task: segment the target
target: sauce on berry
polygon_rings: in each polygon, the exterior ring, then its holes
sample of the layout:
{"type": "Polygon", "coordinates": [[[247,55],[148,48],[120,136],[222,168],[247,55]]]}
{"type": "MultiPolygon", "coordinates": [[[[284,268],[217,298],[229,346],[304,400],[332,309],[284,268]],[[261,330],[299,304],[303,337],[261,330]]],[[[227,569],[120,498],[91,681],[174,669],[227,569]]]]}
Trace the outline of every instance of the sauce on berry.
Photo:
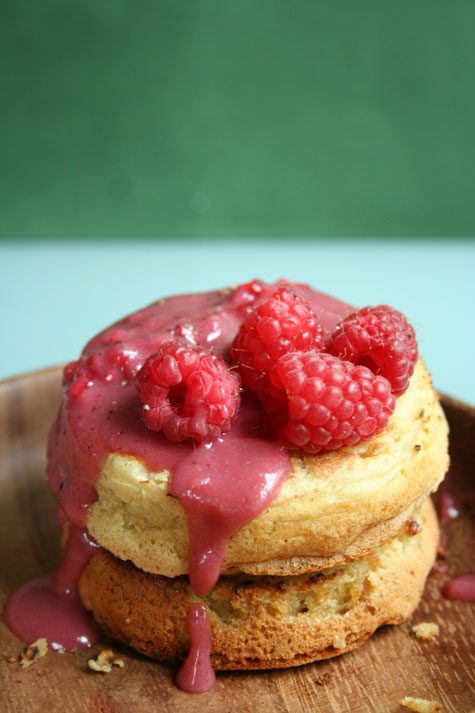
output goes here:
{"type": "MultiPolygon", "coordinates": [[[[49,440],[47,473],[52,490],[57,494],[61,510],[72,525],[71,541],[80,540],[91,507],[96,498],[95,484],[105,457],[111,452],[135,455],[152,471],[168,470],[172,473],[170,494],[180,500],[187,515],[190,538],[189,572],[191,587],[199,594],[205,594],[213,587],[219,575],[229,538],[266,508],[275,497],[291,468],[289,456],[280,443],[268,437],[262,429],[262,414],[250,398],[243,398],[240,410],[229,431],[213,441],[196,446],[191,440],[175,443],[146,427],[141,418],[141,405],[135,385],[137,371],[148,357],[164,342],[172,339],[211,349],[228,361],[231,345],[242,321],[257,299],[266,299],[278,287],[256,281],[232,290],[174,297],[156,303],[127,317],[92,339],[84,350],[80,359],[65,368],[63,402],[49,440]]],[[[75,648],[84,641],[92,643],[91,624],[69,617],[65,601],[80,605],[75,586],[93,550],[91,545],[76,561],[77,569],[68,563],[70,545],[55,575],[36,584],[25,585],[13,595],[7,608],[9,628],[26,640],[47,634],[44,613],[52,606],[59,622],[69,630],[78,627],[74,637],[58,641],[63,648],[75,648]],[[28,606],[31,610],[30,620],[37,620],[31,631],[18,626],[28,606]],[[74,581],[66,593],[63,584],[74,581]]],[[[177,681],[188,690],[205,690],[211,679],[209,668],[210,632],[202,610],[192,605],[188,618],[193,660],[201,664],[185,664],[184,672],[177,681]]],[[[314,308],[324,330],[331,331],[340,319],[352,310],[350,306],[302,285],[297,290],[314,308]]]]}

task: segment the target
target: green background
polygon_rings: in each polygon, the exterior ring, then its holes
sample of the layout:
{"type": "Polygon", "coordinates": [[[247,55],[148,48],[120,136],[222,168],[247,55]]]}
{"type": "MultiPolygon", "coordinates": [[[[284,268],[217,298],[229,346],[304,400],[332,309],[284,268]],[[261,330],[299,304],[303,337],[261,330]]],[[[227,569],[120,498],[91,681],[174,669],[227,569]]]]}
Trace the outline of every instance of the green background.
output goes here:
{"type": "Polygon", "coordinates": [[[196,236],[466,236],[475,234],[474,178],[475,57],[473,0],[358,1],[220,0],[3,0],[0,44],[2,52],[0,136],[2,144],[0,183],[0,237],[196,236]]]}

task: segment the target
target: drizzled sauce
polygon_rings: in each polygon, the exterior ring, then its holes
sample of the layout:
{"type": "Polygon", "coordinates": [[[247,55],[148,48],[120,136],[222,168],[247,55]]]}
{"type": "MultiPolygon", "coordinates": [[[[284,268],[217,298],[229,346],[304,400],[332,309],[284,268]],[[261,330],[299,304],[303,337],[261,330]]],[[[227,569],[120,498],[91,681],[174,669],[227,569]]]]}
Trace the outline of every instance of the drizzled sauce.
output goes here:
{"type": "Polygon", "coordinates": [[[77,590],[77,585],[82,572],[97,547],[91,540],[86,531],[71,527],[66,545],[63,551],[61,561],[56,570],[51,574],[28,581],[17,589],[9,599],[4,614],[4,621],[14,634],[28,643],[32,643],[41,637],[46,637],[50,648],[70,650],[93,645],[101,636],[101,632],[82,605],[77,590]]]}
{"type": "Polygon", "coordinates": [[[198,693],[206,691],[213,687],[216,679],[214,670],[211,665],[210,661],[211,647],[212,649],[211,633],[207,609],[203,604],[194,603],[190,605],[187,617],[187,626],[190,638],[190,647],[188,655],[177,676],[176,683],[183,691],[198,693]]]}
{"type": "Polygon", "coordinates": [[[433,570],[439,574],[444,574],[448,571],[447,554],[450,524],[459,517],[459,512],[454,495],[450,490],[446,479],[440,486],[436,495],[436,502],[439,525],[439,545],[437,551],[437,558],[433,565],[433,570]]]}
{"type": "Polygon", "coordinates": [[[443,595],[448,599],[472,602],[475,602],[475,574],[462,574],[449,581],[445,586],[443,590],[443,595]]]}
{"type": "Polygon", "coordinates": [[[262,436],[252,427],[260,424],[261,416],[255,402],[244,398],[236,424],[229,433],[209,444],[205,444],[192,450],[189,456],[176,465],[169,493],[179,499],[186,512],[189,532],[189,575],[191,588],[199,595],[207,594],[217,581],[229,539],[244,525],[265,509],[275,496],[292,467],[286,449],[277,443],[262,436]]]}
{"type": "MultiPolygon", "coordinates": [[[[437,496],[437,509],[439,518],[440,530],[440,545],[439,550],[441,557],[446,557],[449,540],[449,525],[460,516],[460,508],[454,495],[450,488],[449,478],[447,477],[440,487],[437,496]]],[[[475,574],[466,573],[457,576],[448,581],[442,589],[443,596],[449,599],[454,600],[471,602],[475,602],[475,574]]],[[[438,558],[433,568],[439,573],[444,574],[448,571],[448,563],[442,559],[438,558]]],[[[464,502],[465,505],[469,504],[469,514],[473,517],[473,506],[474,504],[464,492],[464,501],[468,499],[470,502],[464,502]]]]}
{"type": "MultiPolygon", "coordinates": [[[[172,474],[169,493],[181,502],[187,517],[190,538],[189,573],[191,587],[199,596],[208,593],[216,582],[230,537],[264,510],[276,496],[291,468],[288,452],[267,434],[262,419],[262,412],[249,397],[243,397],[239,413],[230,431],[214,441],[196,446],[191,442],[171,443],[160,433],[148,431],[140,416],[140,404],[135,387],[135,375],[147,357],[156,351],[163,342],[171,339],[212,349],[226,359],[233,340],[246,313],[260,300],[270,295],[277,286],[256,281],[232,290],[174,297],[156,303],[123,319],[94,338],[85,348],[80,359],[65,368],[62,405],[49,438],[47,473],[52,490],[57,494],[61,510],[73,526],[74,540],[84,531],[91,506],[96,498],[95,484],[105,457],[109,452],[130,454],[142,460],[151,471],[169,470],[172,474]]],[[[211,640],[207,613],[202,606],[191,605],[188,620],[191,645],[190,655],[178,677],[179,685],[186,690],[202,690],[209,682],[211,640]]],[[[20,601],[33,605],[36,596],[41,603],[31,617],[41,623],[30,627],[45,636],[41,622],[45,591],[76,601],[75,587],[64,592],[63,569],[69,568],[64,559],[53,578],[44,578],[38,586],[26,585],[13,595],[8,606],[10,628],[22,635],[31,631],[18,626],[20,601]]],[[[352,307],[300,284],[296,289],[314,308],[325,330],[332,330],[340,318],[351,311],[352,307]]],[[[71,649],[70,639],[61,646],[71,649]]],[[[82,570],[78,569],[75,585],[82,570]]],[[[82,633],[75,639],[82,641],[82,633]]]]}

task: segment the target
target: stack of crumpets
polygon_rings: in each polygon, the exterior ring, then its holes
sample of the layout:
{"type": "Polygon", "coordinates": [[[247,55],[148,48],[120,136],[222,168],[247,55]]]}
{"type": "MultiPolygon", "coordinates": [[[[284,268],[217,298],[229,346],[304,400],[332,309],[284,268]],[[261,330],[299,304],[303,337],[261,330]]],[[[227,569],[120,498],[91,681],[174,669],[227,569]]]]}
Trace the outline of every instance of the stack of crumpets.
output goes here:
{"type": "Polygon", "coordinates": [[[402,314],[386,305],[358,310],[304,286],[282,281],[272,286],[257,280],[231,289],[164,299],[120,321],[91,340],[78,360],[65,368],[63,402],[50,437],[48,475],[69,528],[85,528],[96,544],[78,582],[81,600],[106,633],[159,660],[178,660],[206,653],[214,669],[258,669],[293,666],[341,654],[362,644],[381,625],[403,622],[417,606],[438,544],[438,526],[430,498],[448,469],[447,424],[418,349],[413,329],[402,314]]]}

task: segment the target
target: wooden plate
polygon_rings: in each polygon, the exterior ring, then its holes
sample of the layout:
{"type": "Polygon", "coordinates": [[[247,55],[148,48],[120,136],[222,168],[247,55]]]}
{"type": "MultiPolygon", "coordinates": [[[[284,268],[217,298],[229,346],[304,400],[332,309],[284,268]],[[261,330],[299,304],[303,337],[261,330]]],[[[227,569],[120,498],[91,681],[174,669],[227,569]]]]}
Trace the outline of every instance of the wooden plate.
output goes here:
{"type": "MultiPolygon", "coordinates": [[[[4,713],[22,712],[75,713],[171,713],[213,711],[224,713],[267,711],[298,713],[321,711],[325,713],[403,713],[397,701],[407,695],[439,700],[447,713],[468,713],[475,707],[474,604],[445,600],[440,589],[450,576],[473,570],[473,525],[468,508],[475,464],[475,409],[445,397],[443,401],[451,427],[451,484],[463,512],[450,526],[448,574],[430,574],[422,602],[410,621],[398,627],[383,627],[359,650],[328,661],[280,671],[218,673],[216,687],[208,693],[198,695],[182,693],[174,685],[175,667],[156,663],[110,641],[103,641],[90,650],[61,654],[50,652],[28,669],[22,669],[8,658],[19,656],[22,645],[1,622],[0,627],[0,690],[0,710],[4,713]],[[88,670],[87,659],[109,645],[123,654],[126,667],[105,675],[88,670]],[[410,634],[411,625],[421,621],[435,621],[441,626],[438,642],[422,642],[410,634]]],[[[54,369],[20,377],[0,384],[0,610],[12,589],[27,579],[53,569],[58,556],[58,532],[54,523],[55,504],[44,477],[46,435],[59,403],[61,369],[54,369]]]]}

